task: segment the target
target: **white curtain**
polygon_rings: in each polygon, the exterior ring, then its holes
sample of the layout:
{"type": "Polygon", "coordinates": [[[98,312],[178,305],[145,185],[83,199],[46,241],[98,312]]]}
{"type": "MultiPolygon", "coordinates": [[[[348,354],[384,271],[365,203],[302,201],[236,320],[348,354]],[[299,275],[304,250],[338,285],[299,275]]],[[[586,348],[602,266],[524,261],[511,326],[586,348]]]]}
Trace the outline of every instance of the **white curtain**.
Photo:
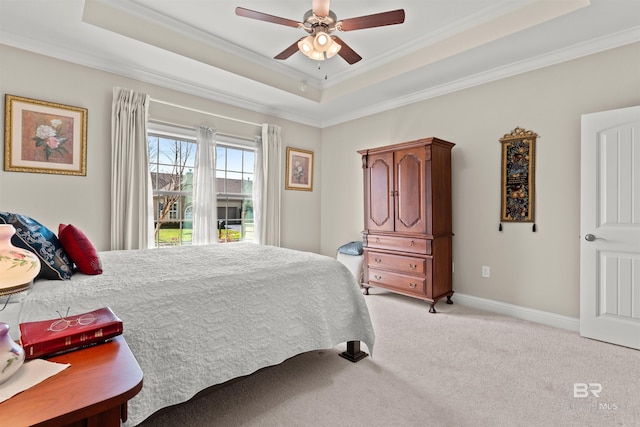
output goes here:
{"type": "Polygon", "coordinates": [[[254,242],[266,245],[280,246],[280,214],[282,179],[282,155],[281,128],[275,125],[263,124],[262,129],[262,137],[256,141],[255,176],[253,188],[254,210],[254,242]]]}
{"type": "Polygon", "coordinates": [[[153,205],[151,179],[148,166],[147,125],[149,102],[149,96],[129,89],[113,87],[112,117],[111,184],[111,250],[130,249],[143,249],[153,246],[153,205]]]}
{"type": "Polygon", "coordinates": [[[200,125],[197,129],[197,147],[194,172],[193,197],[193,220],[192,241],[193,245],[217,243],[217,196],[215,178],[216,144],[216,131],[212,128],[200,125]]]}

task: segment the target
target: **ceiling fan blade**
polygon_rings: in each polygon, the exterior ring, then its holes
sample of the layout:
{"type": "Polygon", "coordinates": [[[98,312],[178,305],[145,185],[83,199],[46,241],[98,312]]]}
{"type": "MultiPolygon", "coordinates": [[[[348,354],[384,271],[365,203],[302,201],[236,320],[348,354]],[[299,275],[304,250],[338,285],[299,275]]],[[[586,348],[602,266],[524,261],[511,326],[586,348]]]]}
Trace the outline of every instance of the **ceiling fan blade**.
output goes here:
{"type": "Polygon", "coordinates": [[[325,17],[329,15],[330,7],[330,0],[312,0],[312,11],[316,16],[321,17],[325,17]]]}
{"type": "Polygon", "coordinates": [[[283,60],[287,59],[288,58],[299,50],[298,45],[299,40],[298,40],[274,57],[274,59],[283,60]]]}
{"type": "Polygon", "coordinates": [[[341,47],[337,54],[341,57],[347,62],[351,65],[361,60],[363,58],[358,54],[342,40],[336,36],[332,36],[335,42],[339,44],[341,47]]]}
{"type": "Polygon", "coordinates": [[[346,19],[338,22],[341,31],[350,31],[369,28],[403,23],[405,19],[405,13],[403,9],[399,9],[397,10],[385,12],[353,18],[346,19]]]}
{"type": "Polygon", "coordinates": [[[236,7],[235,11],[236,15],[249,18],[263,21],[297,28],[301,26],[302,24],[296,21],[255,11],[247,9],[240,7],[236,7]]]}

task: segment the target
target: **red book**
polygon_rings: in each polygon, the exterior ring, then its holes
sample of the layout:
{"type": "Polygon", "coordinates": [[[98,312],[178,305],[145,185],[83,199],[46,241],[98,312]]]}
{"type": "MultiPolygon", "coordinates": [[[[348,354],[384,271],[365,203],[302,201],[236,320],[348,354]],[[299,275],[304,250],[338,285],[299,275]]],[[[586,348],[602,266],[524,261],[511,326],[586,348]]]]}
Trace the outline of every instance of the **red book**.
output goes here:
{"type": "Polygon", "coordinates": [[[22,323],[19,325],[21,334],[20,338],[21,344],[25,351],[25,359],[27,360],[73,350],[106,341],[123,333],[123,323],[108,306],[91,312],[70,316],[61,316],[56,319],[22,323]]]}

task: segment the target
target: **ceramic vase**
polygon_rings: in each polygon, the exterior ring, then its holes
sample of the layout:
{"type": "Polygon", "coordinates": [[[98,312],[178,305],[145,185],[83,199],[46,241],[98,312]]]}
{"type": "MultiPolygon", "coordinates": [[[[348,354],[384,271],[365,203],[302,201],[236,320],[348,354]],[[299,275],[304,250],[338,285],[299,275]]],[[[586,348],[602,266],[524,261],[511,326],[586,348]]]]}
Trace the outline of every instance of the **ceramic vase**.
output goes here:
{"type": "Polygon", "coordinates": [[[11,239],[15,232],[13,225],[7,224],[0,224],[0,296],[13,294],[28,289],[33,279],[37,276],[40,271],[41,263],[37,255],[28,250],[16,247],[11,243],[11,239]]]}
{"type": "Polygon", "coordinates": [[[11,376],[17,372],[24,362],[25,358],[25,351],[9,336],[9,326],[5,323],[0,323],[0,384],[1,384],[8,380],[11,376]]]}

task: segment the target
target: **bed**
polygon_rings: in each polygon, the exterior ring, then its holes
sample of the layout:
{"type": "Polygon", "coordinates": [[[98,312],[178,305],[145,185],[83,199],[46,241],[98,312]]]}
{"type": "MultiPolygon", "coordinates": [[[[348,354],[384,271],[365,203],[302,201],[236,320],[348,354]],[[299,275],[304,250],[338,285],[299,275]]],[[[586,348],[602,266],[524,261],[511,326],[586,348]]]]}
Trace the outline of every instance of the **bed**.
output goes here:
{"type": "Polygon", "coordinates": [[[56,312],[70,308],[70,315],[108,306],[123,320],[124,335],[144,374],[143,390],[129,402],[129,417],[126,425],[136,425],[160,409],[187,401],[201,390],[282,362],[298,354],[313,350],[331,348],[348,342],[347,356],[358,353],[360,341],[372,352],[375,338],[367,307],[356,280],[345,266],[332,258],[312,253],[249,243],[235,243],[223,245],[189,246],[160,249],[100,252],[102,275],[73,274],[70,280],[37,280],[25,296],[20,298],[19,322],[56,318],[56,312]]]}

